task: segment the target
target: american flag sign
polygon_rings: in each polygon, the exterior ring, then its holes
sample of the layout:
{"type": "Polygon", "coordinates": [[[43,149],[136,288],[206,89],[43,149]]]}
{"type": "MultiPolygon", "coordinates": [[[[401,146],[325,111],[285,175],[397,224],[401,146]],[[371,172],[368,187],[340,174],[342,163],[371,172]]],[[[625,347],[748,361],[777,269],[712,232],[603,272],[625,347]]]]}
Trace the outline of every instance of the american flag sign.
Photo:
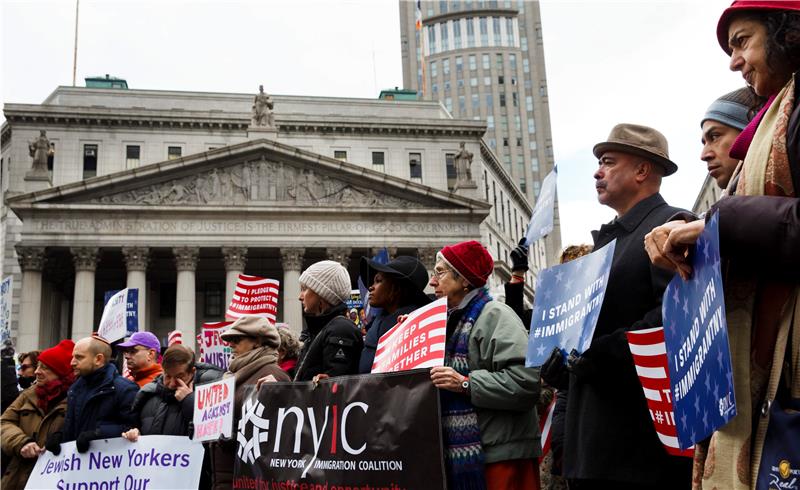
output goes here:
{"type": "Polygon", "coordinates": [[[447,307],[447,298],[442,298],[412,312],[403,323],[396,325],[388,331],[379,339],[371,373],[381,373],[403,371],[421,368],[443,366],[446,337],[447,307]]]}
{"type": "Polygon", "coordinates": [[[235,319],[245,315],[252,315],[266,318],[274,323],[276,319],[280,281],[254,276],[240,274],[237,283],[234,294],[225,315],[230,319],[235,319]]]}
{"type": "Polygon", "coordinates": [[[684,450],[680,449],[677,436],[677,430],[672,399],[663,328],[657,327],[648,329],[627,332],[628,343],[633,357],[635,366],[648,406],[649,411],[658,437],[669,454],[677,456],[693,457],[693,447],[684,450]]]}

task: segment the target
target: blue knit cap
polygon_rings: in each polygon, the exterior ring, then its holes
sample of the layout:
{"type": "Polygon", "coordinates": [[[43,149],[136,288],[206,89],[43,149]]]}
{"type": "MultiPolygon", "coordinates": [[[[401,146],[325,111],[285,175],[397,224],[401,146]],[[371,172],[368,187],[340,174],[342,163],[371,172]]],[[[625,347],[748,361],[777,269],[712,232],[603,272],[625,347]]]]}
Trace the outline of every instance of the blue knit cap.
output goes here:
{"type": "Polygon", "coordinates": [[[747,126],[751,119],[750,111],[756,102],[755,94],[748,88],[742,88],[721,96],[710,105],[701,121],[701,126],[707,120],[712,120],[717,121],[741,131],[747,126]]]}

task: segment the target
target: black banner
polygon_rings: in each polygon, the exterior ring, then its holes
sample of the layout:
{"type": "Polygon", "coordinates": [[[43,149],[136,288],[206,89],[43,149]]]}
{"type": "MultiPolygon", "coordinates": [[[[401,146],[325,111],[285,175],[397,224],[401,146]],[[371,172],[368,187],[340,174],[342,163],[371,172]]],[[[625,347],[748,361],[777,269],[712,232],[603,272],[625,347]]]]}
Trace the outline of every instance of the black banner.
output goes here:
{"type": "Polygon", "coordinates": [[[263,385],[257,396],[250,396],[244,403],[237,429],[237,453],[233,488],[264,490],[370,490],[445,489],[445,480],[442,454],[441,427],[438,391],[431,382],[428,368],[404,372],[340,377],[321,381],[316,387],[311,383],[270,383],[263,385]]]}

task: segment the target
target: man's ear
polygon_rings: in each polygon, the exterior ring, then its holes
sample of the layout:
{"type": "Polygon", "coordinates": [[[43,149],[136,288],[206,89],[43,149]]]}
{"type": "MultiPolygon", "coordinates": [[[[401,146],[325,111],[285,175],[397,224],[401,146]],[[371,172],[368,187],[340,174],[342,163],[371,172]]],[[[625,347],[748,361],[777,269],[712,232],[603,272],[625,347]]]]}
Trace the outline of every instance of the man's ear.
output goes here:
{"type": "Polygon", "coordinates": [[[641,183],[647,180],[651,176],[655,169],[654,170],[655,165],[651,162],[647,160],[639,160],[636,166],[635,171],[635,178],[637,183],[641,183]]]}

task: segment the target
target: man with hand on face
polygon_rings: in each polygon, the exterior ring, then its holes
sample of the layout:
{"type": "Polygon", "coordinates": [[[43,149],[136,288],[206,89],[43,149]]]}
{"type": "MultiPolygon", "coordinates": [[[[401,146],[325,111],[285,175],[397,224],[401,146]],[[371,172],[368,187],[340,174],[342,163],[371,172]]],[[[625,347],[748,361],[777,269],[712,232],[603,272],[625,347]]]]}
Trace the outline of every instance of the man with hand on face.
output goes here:
{"type": "Polygon", "coordinates": [[[127,378],[134,382],[141,388],[149,383],[162,373],[162,367],[158,363],[158,358],[161,348],[157,337],[150,332],[135,332],[127,342],[122,343],[118,346],[123,350],[123,354],[130,374],[127,378]]]}
{"type": "Polygon", "coordinates": [[[45,448],[57,455],[60,454],[60,446],[62,442],[76,441],[76,449],[82,453],[88,451],[91,440],[119,437],[120,433],[129,429],[137,420],[131,408],[138,389],[136,384],[120,375],[115,365],[110,362],[112,350],[108,342],[98,336],[94,335],[77,341],[73,350],[71,364],[73,371],[78,378],[70,388],[67,395],[67,410],[62,432],[55,432],[48,438],[45,448]]]}
{"type": "Polygon", "coordinates": [[[648,127],[630,124],[620,124],[613,128],[607,141],[595,145],[594,154],[599,160],[599,167],[594,175],[599,202],[615,210],[618,217],[593,233],[595,251],[617,239],[605,295],[590,347],[583,353],[565,360],[561,351],[557,348],[541,368],[541,377],[553,387],[569,389],[566,413],[563,472],[572,489],[669,489],[690,488],[691,459],[668,456],[655,431],[627,342],[625,331],[661,326],[661,297],[673,274],[651,265],[643,244],[645,234],[681,210],[668,205],[659,193],[662,177],[677,172],[677,165],[669,160],[667,140],[660,132],[648,127]]]}

